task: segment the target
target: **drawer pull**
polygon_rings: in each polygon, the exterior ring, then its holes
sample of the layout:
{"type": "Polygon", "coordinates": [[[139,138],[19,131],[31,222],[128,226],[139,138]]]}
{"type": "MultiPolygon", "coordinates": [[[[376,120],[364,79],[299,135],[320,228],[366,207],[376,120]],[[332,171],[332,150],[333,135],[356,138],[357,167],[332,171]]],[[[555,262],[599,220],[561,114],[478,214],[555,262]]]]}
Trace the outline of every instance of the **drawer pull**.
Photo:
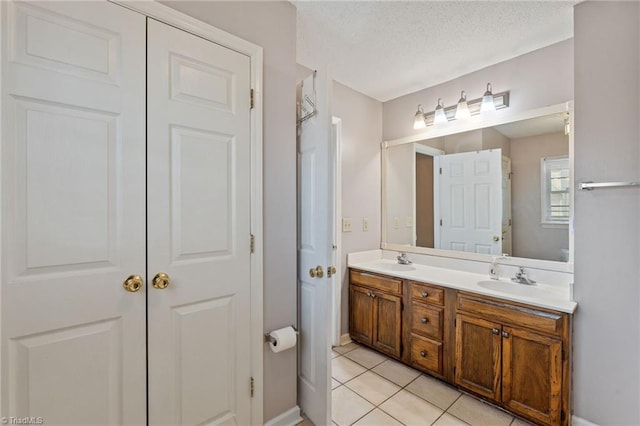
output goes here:
{"type": "Polygon", "coordinates": [[[509,333],[505,331],[504,332],[503,330],[502,335],[504,338],[509,338],[509,333]]]}
{"type": "Polygon", "coordinates": [[[426,292],[422,292],[421,296],[424,298],[427,298],[428,297],[428,293],[425,291],[426,292]]]}
{"type": "Polygon", "coordinates": [[[373,294],[372,292],[371,297],[375,299],[376,298],[376,294],[373,294]]]}
{"type": "Polygon", "coordinates": [[[420,354],[421,357],[425,358],[427,355],[426,351],[421,351],[420,354]]]}
{"type": "Polygon", "coordinates": [[[426,324],[428,321],[428,319],[426,318],[421,318],[421,322],[422,324],[426,324]]]}
{"type": "Polygon", "coordinates": [[[498,335],[500,332],[497,328],[493,328],[492,331],[492,332],[494,335],[498,335]]]}

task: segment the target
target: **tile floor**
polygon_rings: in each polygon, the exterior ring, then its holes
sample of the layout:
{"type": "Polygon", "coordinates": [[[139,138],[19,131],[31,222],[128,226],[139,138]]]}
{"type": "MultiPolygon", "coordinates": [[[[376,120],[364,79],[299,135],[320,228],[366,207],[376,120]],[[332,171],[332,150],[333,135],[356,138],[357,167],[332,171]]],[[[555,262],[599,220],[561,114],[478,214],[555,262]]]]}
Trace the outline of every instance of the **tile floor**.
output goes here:
{"type": "Polygon", "coordinates": [[[342,426],[383,425],[455,426],[460,425],[485,426],[527,426],[527,423],[476,399],[460,392],[454,388],[391,359],[379,353],[354,343],[334,348],[332,355],[332,420],[334,425],[342,426]]]}

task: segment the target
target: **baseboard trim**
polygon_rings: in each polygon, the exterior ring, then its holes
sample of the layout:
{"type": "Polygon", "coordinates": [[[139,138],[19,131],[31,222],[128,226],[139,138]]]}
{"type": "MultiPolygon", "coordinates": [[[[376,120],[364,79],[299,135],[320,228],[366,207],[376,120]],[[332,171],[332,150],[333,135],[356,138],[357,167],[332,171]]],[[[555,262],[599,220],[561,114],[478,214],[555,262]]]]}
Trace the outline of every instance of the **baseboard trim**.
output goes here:
{"type": "Polygon", "coordinates": [[[572,426],[598,426],[598,425],[585,419],[581,418],[577,416],[573,415],[572,418],[572,426]]]}
{"type": "Polygon", "coordinates": [[[340,346],[342,346],[352,342],[352,341],[349,334],[347,332],[346,334],[342,334],[340,337],[340,346]]]}
{"type": "Polygon", "coordinates": [[[279,415],[265,423],[265,426],[293,426],[303,421],[303,419],[300,414],[300,409],[296,404],[296,406],[279,415]]]}

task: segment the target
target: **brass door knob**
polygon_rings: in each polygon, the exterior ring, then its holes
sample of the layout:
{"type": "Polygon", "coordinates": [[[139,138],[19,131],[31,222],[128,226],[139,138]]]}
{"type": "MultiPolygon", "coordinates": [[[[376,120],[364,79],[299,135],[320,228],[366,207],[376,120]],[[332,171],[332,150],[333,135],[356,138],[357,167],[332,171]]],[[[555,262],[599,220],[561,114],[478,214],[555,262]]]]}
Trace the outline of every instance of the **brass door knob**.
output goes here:
{"type": "Polygon", "coordinates": [[[138,291],[142,288],[143,284],[143,278],[137,275],[131,275],[123,282],[123,286],[126,291],[131,292],[136,292],[138,291]]]}
{"type": "Polygon", "coordinates": [[[336,270],[335,266],[329,266],[327,269],[327,274],[329,278],[336,274],[336,270]]]}
{"type": "Polygon", "coordinates": [[[322,266],[319,265],[315,268],[311,268],[309,271],[310,276],[313,278],[321,278],[324,276],[324,272],[322,266]]]}
{"type": "Polygon", "coordinates": [[[152,283],[153,287],[157,289],[165,289],[170,284],[170,280],[168,275],[166,273],[160,272],[153,278],[152,283]]]}

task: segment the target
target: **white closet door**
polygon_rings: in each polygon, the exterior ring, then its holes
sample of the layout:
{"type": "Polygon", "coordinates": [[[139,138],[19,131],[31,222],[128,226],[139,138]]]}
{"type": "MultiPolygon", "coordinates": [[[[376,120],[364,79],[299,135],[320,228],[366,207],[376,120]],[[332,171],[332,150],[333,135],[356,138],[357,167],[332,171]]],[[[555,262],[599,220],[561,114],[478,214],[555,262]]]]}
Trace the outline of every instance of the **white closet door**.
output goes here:
{"type": "Polygon", "coordinates": [[[164,289],[150,288],[148,296],[149,408],[150,424],[250,424],[250,177],[250,59],[244,55],[156,21],[148,19],[148,274],[150,280],[161,271],[169,276],[169,285],[164,289]]]}
{"type": "Polygon", "coordinates": [[[145,21],[143,16],[108,2],[68,2],[16,3],[2,1],[2,57],[1,228],[2,416],[39,416],[47,424],[142,424],[146,423],[145,342],[145,287],[136,292],[124,291],[123,282],[130,274],[145,275],[145,61],[145,21]]]}

